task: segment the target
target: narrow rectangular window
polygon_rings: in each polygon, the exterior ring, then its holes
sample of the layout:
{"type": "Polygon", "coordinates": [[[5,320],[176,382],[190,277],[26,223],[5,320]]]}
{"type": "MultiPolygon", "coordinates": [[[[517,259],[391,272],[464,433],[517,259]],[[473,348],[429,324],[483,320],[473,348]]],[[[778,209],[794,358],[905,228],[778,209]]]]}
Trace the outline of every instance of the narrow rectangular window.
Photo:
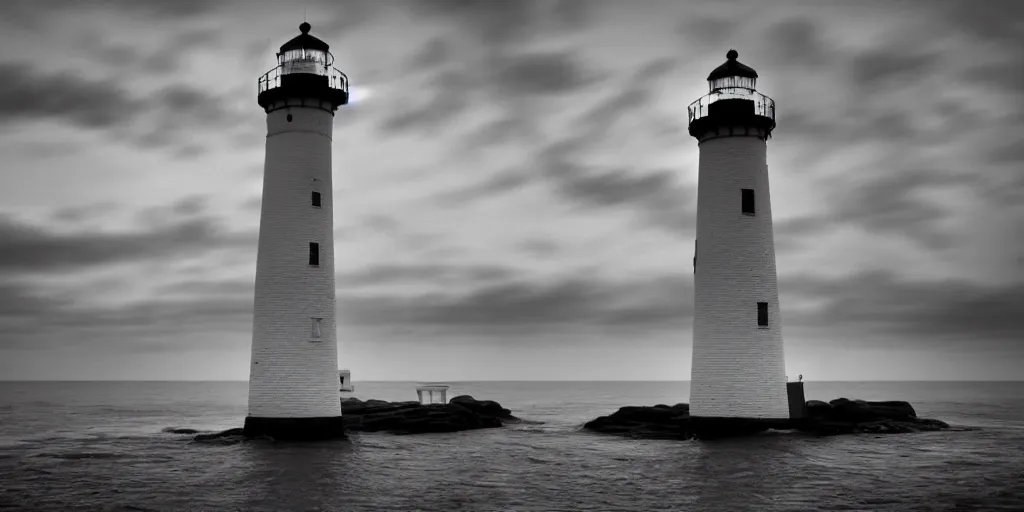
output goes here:
{"type": "Polygon", "coordinates": [[[312,324],[311,329],[312,329],[311,336],[313,339],[317,339],[321,338],[321,323],[323,319],[318,317],[311,317],[312,324]]]}
{"type": "Polygon", "coordinates": [[[698,242],[695,238],[695,250],[693,260],[693,271],[695,274],[696,268],[697,254],[698,246],[698,242]]]}
{"type": "Polygon", "coordinates": [[[321,199],[321,193],[319,192],[314,192],[316,191],[312,192],[311,202],[313,207],[318,207],[318,208],[322,206],[321,199]]]}
{"type": "Polygon", "coordinates": [[[758,326],[768,326],[768,302],[757,302],[757,308],[758,326]]]}
{"type": "Polygon", "coordinates": [[[309,243],[309,265],[315,266],[319,266],[319,243],[309,243]]]}
{"type": "Polygon", "coordinates": [[[753,189],[742,189],[742,194],[741,209],[743,214],[750,215],[755,215],[755,197],[753,189]]]}

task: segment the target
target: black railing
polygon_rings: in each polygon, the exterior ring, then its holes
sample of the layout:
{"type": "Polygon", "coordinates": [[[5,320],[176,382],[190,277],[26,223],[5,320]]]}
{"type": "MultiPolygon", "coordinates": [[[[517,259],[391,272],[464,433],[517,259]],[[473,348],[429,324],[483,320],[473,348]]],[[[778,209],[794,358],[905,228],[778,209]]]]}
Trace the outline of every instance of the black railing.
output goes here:
{"type": "MultiPolygon", "coordinates": [[[[281,81],[282,77],[290,74],[298,74],[299,72],[287,69],[285,65],[279,65],[266,73],[258,79],[258,95],[267,91],[282,86],[281,81]]],[[[323,66],[311,73],[308,73],[327,77],[329,87],[333,89],[337,89],[347,93],[349,85],[347,76],[339,70],[330,66],[323,66]]]]}
{"type": "Polygon", "coordinates": [[[718,101],[729,99],[740,99],[749,100],[754,102],[754,115],[763,116],[775,120],[775,104],[774,100],[756,91],[748,89],[722,89],[708,94],[700,98],[688,106],[688,124],[698,119],[708,116],[709,112],[709,106],[718,101]]]}

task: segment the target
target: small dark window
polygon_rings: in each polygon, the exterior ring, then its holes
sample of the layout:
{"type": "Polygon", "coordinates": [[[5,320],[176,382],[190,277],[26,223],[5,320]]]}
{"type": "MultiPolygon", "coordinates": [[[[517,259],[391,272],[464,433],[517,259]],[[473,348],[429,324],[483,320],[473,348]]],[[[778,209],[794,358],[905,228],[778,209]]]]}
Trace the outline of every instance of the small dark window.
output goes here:
{"type": "Polygon", "coordinates": [[[695,250],[693,260],[693,271],[695,274],[696,268],[697,254],[698,246],[698,242],[695,238],[695,250]]]}
{"type": "Polygon", "coordinates": [[[758,302],[757,306],[758,326],[768,326],[768,302],[758,302]]]}
{"type": "Polygon", "coordinates": [[[319,243],[309,243],[309,265],[318,266],[319,264],[319,243]]]}
{"type": "Polygon", "coordinates": [[[751,215],[755,215],[755,197],[753,189],[742,189],[742,201],[741,209],[743,214],[751,215]]]}
{"type": "Polygon", "coordinates": [[[316,191],[312,192],[311,202],[313,207],[320,207],[322,206],[321,201],[321,193],[319,192],[314,192],[316,191]]]}
{"type": "Polygon", "coordinates": [[[286,117],[287,122],[292,122],[293,120],[293,116],[290,114],[289,113],[286,117]]]}

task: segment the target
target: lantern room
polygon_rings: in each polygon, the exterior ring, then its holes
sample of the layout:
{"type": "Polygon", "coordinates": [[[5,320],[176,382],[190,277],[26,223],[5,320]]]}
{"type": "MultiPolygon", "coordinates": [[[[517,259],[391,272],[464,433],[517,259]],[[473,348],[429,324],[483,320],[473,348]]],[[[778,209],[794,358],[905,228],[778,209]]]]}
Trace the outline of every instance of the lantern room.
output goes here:
{"type": "Polygon", "coordinates": [[[769,138],[775,127],[775,101],[755,90],[758,75],[754,69],[739,62],[737,51],[731,49],[726,53],[727,61],[713,70],[708,76],[709,93],[690,104],[688,108],[689,133],[700,140],[722,136],[732,136],[738,133],[754,135],[763,139],[769,138]]]}
{"type": "Polygon", "coordinates": [[[304,22],[300,25],[300,34],[282,45],[277,55],[282,74],[305,73],[327,76],[329,68],[333,65],[333,57],[329,51],[329,46],[323,41],[309,34],[311,27],[310,23],[304,22]]]}
{"type": "Polygon", "coordinates": [[[329,51],[329,45],[315,36],[310,35],[311,25],[304,21],[299,27],[301,33],[282,45],[277,54],[277,65],[258,79],[258,102],[268,112],[281,108],[298,105],[322,107],[332,113],[341,105],[348,104],[348,77],[334,67],[334,57],[329,51]]]}

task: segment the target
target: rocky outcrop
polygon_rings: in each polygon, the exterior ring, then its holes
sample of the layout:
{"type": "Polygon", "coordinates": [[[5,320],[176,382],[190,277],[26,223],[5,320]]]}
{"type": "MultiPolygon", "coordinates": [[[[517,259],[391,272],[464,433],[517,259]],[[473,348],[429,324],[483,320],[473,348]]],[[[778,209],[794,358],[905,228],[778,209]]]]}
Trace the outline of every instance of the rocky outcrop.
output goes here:
{"type": "Polygon", "coordinates": [[[506,423],[524,421],[512,415],[510,410],[491,400],[477,400],[467,394],[451,398],[448,404],[422,405],[416,401],[400,402],[390,402],[379,400],[370,400],[362,401],[356,398],[347,398],[342,400],[342,415],[346,430],[360,432],[387,432],[395,434],[439,433],[501,427],[506,423]]]}
{"type": "MultiPolygon", "coordinates": [[[[467,394],[451,398],[448,404],[423,405],[415,401],[391,402],[371,399],[364,401],[354,398],[346,398],[341,401],[344,430],[358,432],[385,432],[397,434],[443,433],[488,428],[498,428],[510,423],[543,423],[523,420],[512,415],[510,410],[491,400],[477,400],[467,394]]],[[[255,436],[247,434],[243,428],[233,428],[221,432],[203,433],[188,428],[166,428],[163,432],[183,434],[197,434],[192,438],[196,442],[211,444],[232,444],[252,440],[274,440],[271,436],[261,435],[255,436]]]]}
{"type": "Polygon", "coordinates": [[[859,433],[904,433],[950,429],[950,425],[938,420],[918,418],[911,404],[901,401],[887,401],[873,402],[840,398],[827,403],[815,401],[807,403],[808,418],[799,424],[798,429],[824,435],[859,433]]]}
{"type": "Polygon", "coordinates": [[[682,403],[671,406],[660,404],[652,407],[644,406],[629,406],[621,408],[610,416],[602,416],[585,424],[584,429],[602,433],[622,435],[629,437],[647,439],[691,439],[695,437],[691,427],[688,404],[682,403]]]}
{"type": "Polygon", "coordinates": [[[909,403],[900,401],[873,402],[840,398],[827,403],[813,400],[806,402],[808,417],[800,419],[785,419],[771,420],[736,418],[692,418],[687,404],[629,407],[623,407],[609,416],[603,416],[585,424],[582,428],[595,432],[647,439],[707,439],[751,434],[768,430],[795,430],[820,435],[867,433],[903,433],[951,429],[942,421],[918,418],[914,409],[909,403]]]}

